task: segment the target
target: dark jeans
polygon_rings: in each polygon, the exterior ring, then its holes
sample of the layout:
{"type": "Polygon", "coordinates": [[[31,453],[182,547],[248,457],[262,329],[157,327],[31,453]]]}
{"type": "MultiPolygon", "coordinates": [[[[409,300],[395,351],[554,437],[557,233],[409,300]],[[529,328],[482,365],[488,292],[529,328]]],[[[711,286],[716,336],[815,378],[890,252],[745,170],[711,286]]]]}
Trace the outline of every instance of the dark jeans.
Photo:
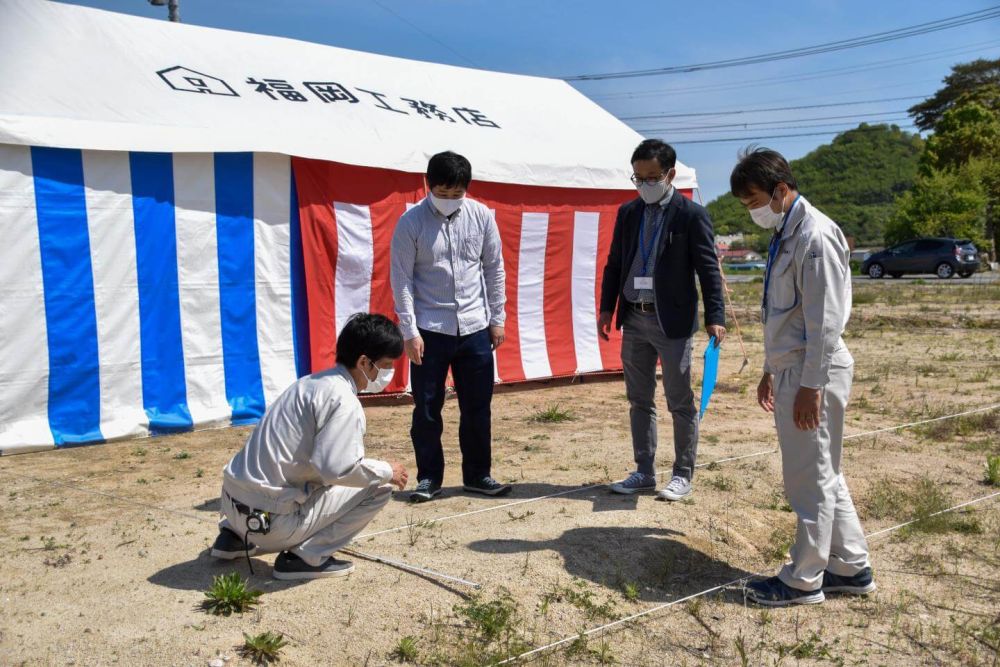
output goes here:
{"type": "Polygon", "coordinates": [[[412,422],[411,433],[416,459],[418,480],[429,479],[438,484],[442,483],[445,464],[441,440],[443,425],[441,413],[445,398],[445,383],[450,366],[460,409],[459,440],[462,457],[463,482],[469,483],[491,473],[491,403],[494,385],[494,362],[488,328],[462,337],[420,330],[425,347],[421,365],[411,364],[411,388],[415,404],[412,422]]]}

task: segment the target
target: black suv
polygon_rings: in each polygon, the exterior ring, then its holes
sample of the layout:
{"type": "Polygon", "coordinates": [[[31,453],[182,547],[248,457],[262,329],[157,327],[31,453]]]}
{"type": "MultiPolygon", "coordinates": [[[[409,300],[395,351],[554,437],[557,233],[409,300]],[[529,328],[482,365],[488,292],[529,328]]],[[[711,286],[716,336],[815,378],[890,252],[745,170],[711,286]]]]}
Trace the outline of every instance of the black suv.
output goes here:
{"type": "Polygon", "coordinates": [[[979,267],[978,251],[971,241],[948,238],[923,238],[904,242],[873,254],[865,259],[861,267],[861,272],[873,279],[879,279],[887,275],[897,278],[905,274],[934,274],[943,279],[951,278],[956,273],[963,278],[971,276],[979,267]]]}

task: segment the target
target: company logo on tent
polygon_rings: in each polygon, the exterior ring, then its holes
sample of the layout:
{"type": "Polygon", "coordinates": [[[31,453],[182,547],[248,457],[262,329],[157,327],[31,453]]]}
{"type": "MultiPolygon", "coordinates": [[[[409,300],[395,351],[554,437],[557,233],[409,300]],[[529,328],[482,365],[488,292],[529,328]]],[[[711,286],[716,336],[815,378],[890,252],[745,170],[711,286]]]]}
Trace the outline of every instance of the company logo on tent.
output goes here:
{"type": "Polygon", "coordinates": [[[173,89],[181,91],[227,96],[239,96],[237,92],[223,80],[217,77],[198,72],[182,66],[176,66],[156,72],[173,89]]]}

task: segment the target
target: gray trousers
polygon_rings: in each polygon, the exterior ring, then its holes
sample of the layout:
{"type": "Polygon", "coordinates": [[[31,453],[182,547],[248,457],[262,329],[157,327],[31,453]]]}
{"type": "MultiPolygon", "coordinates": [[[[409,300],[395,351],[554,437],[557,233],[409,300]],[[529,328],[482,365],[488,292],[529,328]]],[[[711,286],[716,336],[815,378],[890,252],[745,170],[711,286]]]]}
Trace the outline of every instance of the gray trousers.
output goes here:
{"type": "Polygon", "coordinates": [[[869,565],[867,544],[841,468],[845,411],[852,385],[853,365],[849,362],[838,366],[835,354],[828,384],[823,388],[819,429],[800,431],[794,423],[793,404],[800,386],[802,363],[780,371],[774,376],[775,420],[781,453],[785,493],[789,503],[797,515],[797,530],[795,542],[790,552],[792,562],[784,566],[778,576],[787,585],[800,590],[812,591],[821,588],[824,569],[841,576],[853,576],[869,565]]]}
{"type": "Polygon", "coordinates": [[[638,471],[650,475],[655,472],[655,458],[657,443],[656,407],[655,403],[656,363],[659,358],[663,373],[663,387],[668,409],[672,417],[675,455],[673,475],[691,479],[694,473],[698,440],[698,417],[691,385],[692,338],[670,339],[665,336],[655,314],[628,312],[624,318],[621,354],[623,365],[627,397],[630,404],[630,422],[634,456],[638,471]]]}
{"type": "MultiPolygon", "coordinates": [[[[264,552],[291,551],[311,566],[319,566],[335,552],[347,546],[366,526],[391,498],[392,487],[387,485],[359,488],[336,486],[319,488],[293,513],[271,515],[271,527],[268,534],[250,534],[247,539],[264,552]]],[[[219,527],[230,529],[242,537],[246,529],[246,517],[237,511],[224,492],[221,499],[221,508],[224,515],[219,527]]]]}

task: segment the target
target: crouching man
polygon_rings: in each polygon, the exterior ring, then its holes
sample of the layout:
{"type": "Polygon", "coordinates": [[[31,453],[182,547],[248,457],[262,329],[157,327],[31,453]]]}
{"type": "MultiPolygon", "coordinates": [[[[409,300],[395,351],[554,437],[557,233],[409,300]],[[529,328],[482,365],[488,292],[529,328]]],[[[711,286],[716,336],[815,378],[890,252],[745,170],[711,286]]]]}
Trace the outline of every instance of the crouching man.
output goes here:
{"type": "Polygon", "coordinates": [[[336,367],[299,379],[273,402],[244,445],[223,470],[220,532],[210,552],[215,558],[232,559],[257,553],[281,552],[274,563],[273,576],[284,581],[348,575],[354,564],[332,556],[350,542],[389,501],[393,485],[402,490],[407,482],[407,472],[401,464],[365,458],[363,439],[367,423],[356,393],[380,393],[393,378],[393,362],[403,354],[403,339],[396,325],[383,315],[359,314],[351,318],[337,338],[336,367]]]}

